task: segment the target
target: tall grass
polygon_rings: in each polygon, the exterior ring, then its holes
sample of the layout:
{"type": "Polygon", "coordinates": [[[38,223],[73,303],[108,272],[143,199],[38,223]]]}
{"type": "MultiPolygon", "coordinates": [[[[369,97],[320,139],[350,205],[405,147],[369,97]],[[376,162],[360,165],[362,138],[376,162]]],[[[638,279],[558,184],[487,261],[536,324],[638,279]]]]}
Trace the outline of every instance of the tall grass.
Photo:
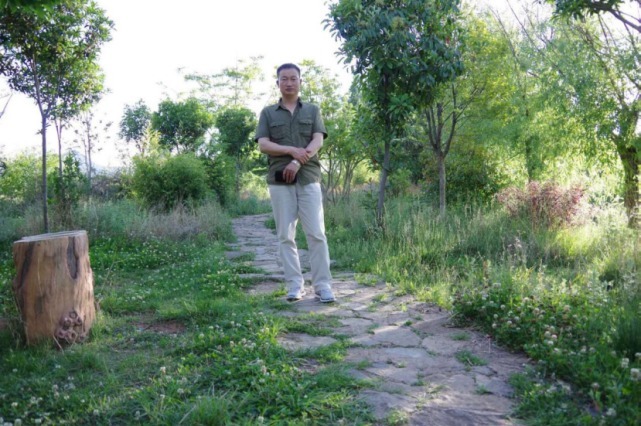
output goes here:
{"type": "Polygon", "coordinates": [[[540,424],[638,424],[641,420],[641,375],[641,355],[639,331],[641,257],[638,231],[628,229],[623,216],[608,210],[580,221],[573,227],[535,227],[527,220],[515,218],[496,206],[478,205],[451,206],[446,218],[440,217],[436,208],[416,198],[390,200],[387,205],[384,230],[373,230],[365,223],[371,215],[366,202],[351,201],[328,206],[330,250],[338,265],[355,264],[358,270],[381,275],[400,292],[414,294],[419,298],[452,309],[456,319],[481,327],[505,345],[525,352],[539,363],[536,380],[517,381],[522,400],[521,414],[537,416],[540,424]],[[561,378],[572,384],[572,390],[555,384],[555,378],[561,378]],[[344,221],[351,225],[348,232],[344,221]],[[541,380],[552,384],[541,385],[541,380]]]}

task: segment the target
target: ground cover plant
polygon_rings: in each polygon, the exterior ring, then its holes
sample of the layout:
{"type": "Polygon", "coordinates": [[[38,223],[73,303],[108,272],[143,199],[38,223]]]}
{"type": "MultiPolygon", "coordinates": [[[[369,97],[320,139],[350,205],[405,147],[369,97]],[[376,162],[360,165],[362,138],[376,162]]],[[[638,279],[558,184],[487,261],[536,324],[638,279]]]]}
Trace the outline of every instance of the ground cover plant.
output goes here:
{"type": "MultiPolygon", "coordinates": [[[[345,343],[320,351],[297,354],[288,353],[275,341],[278,334],[292,329],[320,335],[328,333],[317,318],[309,318],[309,324],[284,319],[275,313],[288,307],[279,297],[247,296],[242,289],[251,283],[238,277],[241,273],[254,271],[240,263],[230,263],[224,255],[226,241],[212,232],[205,236],[169,231],[164,235],[150,234],[144,239],[137,234],[116,233],[90,235],[90,253],[95,279],[95,293],[101,309],[89,342],[57,350],[48,345],[26,348],[20,343],[20,326],[12,323],[0,332],[0,424],[201,424],[216,425],[239,424],[368,424],[371,420],[366,410],[355,398],[356,390],[363,385],[349,377],[340,361],[345,343]],[[311,359],[316,368],[306,369],[311,359]]],[[[9,242],[5,240],[2,251],[0,277],[2,282],[0,318],[17,318],[9,286],[14,275],[9,242]]],[[[153,218],[147,214],[130,220],[141,224],[156,221],[178,228],[188,222],[186,216],[175,213],[153,218]]],[[[103,209],[94,205],[92,216],[106,222],[110,215],[131,214],[131,206],[110,204],[103,209]]],[[[226,215],[221,221],[230,222],[226,215]]]]}
{"type": "Polygon", "coordinates": [[[506,347],[526,353],[534,362],[532,370],[512,380],[520,400],[516,415],[533,424],[583,425],[588,424],[641,424],[641,320],[640,285],[641,249],[638,232],[627,227],[625,218],[615,206],[592,206],[591,214],[578,221],[569,216],[579,213],[571,198],[578,196],[578,190],[572,187],[566,195],[551,183],[520,191],[513,187],[510,207],[466,204],[451,208],[447,218],[440,217],[434,205],[419,197],[398,199],[388,203],[384,229],[369,228],[371,209],[366,199],[340,203],[329,209],[327,216],[330,245],[338,263],[352,264],[358,272],[378,274],[401,293],[408,293],[451,309],[458,324],[480,327],[506,347]],[[516,205],[520,200],[528,200],[527,193],[537,195],[537,208],[516,205]],[[540,188],[544,188],[552,198],[544,200],[540,188]]]}

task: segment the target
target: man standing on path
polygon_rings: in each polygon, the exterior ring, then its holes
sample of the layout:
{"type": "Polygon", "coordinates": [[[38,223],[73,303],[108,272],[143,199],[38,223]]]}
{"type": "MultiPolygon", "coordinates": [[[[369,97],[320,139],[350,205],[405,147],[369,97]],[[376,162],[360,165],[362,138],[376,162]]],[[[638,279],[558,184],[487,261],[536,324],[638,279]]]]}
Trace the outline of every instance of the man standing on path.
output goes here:
{"type": "Polygon", "coordinates": [[[302,102],[299,98],[301,79],[299,66],[287,62],[277,69],[277,84],[282,96],[278,103],[264,108],[260,115],[255,139],[258,143],[260,151],[269,156],[269,168],[267,178],[286,283],[288,291],[287,301],[297,301],[302,299],[306,293],[295,238],[297,221],[300,220],[308,242],[312,276],[312,283],[316,296],[324,303],[335,302],[335,297],[331,288],[331,280],[329,252],[325,231],[321,187],[321,165],[317,154],[327,134],[318,106],[302,102]]]}

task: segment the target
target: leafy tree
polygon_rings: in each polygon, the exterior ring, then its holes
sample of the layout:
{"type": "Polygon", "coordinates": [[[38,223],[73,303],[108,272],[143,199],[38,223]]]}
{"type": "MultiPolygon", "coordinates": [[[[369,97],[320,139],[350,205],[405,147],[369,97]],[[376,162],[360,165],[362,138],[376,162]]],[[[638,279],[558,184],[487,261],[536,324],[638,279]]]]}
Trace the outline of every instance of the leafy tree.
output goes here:
{"type": "Polygon", "coordinates": [[[368,0],[342,0],[330,6],[329,17],[326,21],[333,34],[343,42],[339,52],[344,58],[345,63],[353,63],[352,69],[360,78],[366,101],[371,106],[386,133],[383,150],[377,209],[377,221],[382,224],[386,180],[390,171],[392,143],[402,136],[407,118],[417,106],[432,103],[434,88],[438,83],[452,79],[460,69],[457,50],[449,43],[454,31],[459,2],[455,0],[428,2],[422,0],[396,1],[368,0]]]}
{"type": "MultiPolygon", "coordinates": [[[[4,161],[5,166],[4,171],[0,177],[0,198],[19,205],[29,204],[35,202],[41,195],[42,188],[39,184],[41,177],[38,166],[42,160],[32,154],[22,153],[13,158],[4,161]]],[[[48,153],[47,174],[55,174],[56,170],[55,161],[56,159],[54,155],[48,153]]]]}
{"type": "Polygon", "coordinates": [[[621,7],[625,5],[625,0],[544,0],[548,3],[555,5],[555,13],[560,16],[582,19],[590,15],[597,15],[606,13],[610,14],[626,26],[636,31],[641,33],[641,18],[633,16],[621,7]]]}
{"type": "Polygon", "coordinates": [[[245,106],[251,101],[257,100],[263,94],[254,92],[255,82],[262,81],[264,77],[261,70],[260,62],[263,58],[261,55],[256,57],[250,57],[249,60],[242,59],[237,61],[236,65],[232,67],[224,68],[221,72],[209,75],[205,74],[193,73],[185,75],[185,80],[193,82],[197,84],[197,90],[191,92],[190,96],[195,97],[212,112],[216,112],[219,108],[245,106]]]}
{"type": "Polygon", "coordinates": [[[76,208],[81,198],[87,187],[87,179],[80,170],[80,162],[72,153],[68,153],[63,162],[64,165],[62,174],[53,174],[52,179],[54,197],[50,200],[53,204],[59,220],[62,227],[69,229],[73,227],[73,209],[76,208]]]}
{"type": "Polygon", "coordinates": [[[228,107],[223,110],[217,115],[215,124],[219,132],[218,141],[221,145],[223,152],[235,161],[235,187],[237,195],[240,191],[240,179],[243,161],[254,148],[252,136],[256,126],[256,120],[254,112],[244,107],[228,107]]]}
{"type": "Polygon", "coordinates": [[[0,120],[4,114],[5,113],[13,94],[10,90],[8,93],[6,93],[0,92],[0,101],[3,102],[3,106],[0,110],[0,120]]]}
{"type": "Polygon", "coordinates": [[[147,131],[151,124],[152,113],[142,99],[132,106],[126,104],[120,123],[119,137],[123,139],[128,143],[133,142],[139,154],[144,157],[148,144],[147,131]]]}
{"type": "Polygon", "coordinates": [[[65,0],[40,0],[36,1],[32,0],[2,0],[0,3],[0,15],[9,11],[14,12],[20,10],[35,14],[41,14],[52,9],[54,5],[61,3],[65,0]]]}
{"type": "Polygon", "coordinates": [[[202,162],[193,153],[189,152],[173,156],[158,154],[154,154],[144,158],[139,156],[134,158],[134,174],[132,182],[133,195],[148,207],[161,209],[167,211],[182,203],[200,202],[208,195],[207,176],[206,169],[202,162]]]}
{"type": "Polygon", "coordinates": [[[44,230],[48,233],[46,154],[46,132],[50,119],[56,115],[56,111],[66,100],[89,92],[94,94],[97,71],[96,63],[102,44],[109,40],[113,24],[93,1],[81,0],[69,0],[52,6],[39,13],[34,13],[27,9],[17,8],[6,10],[0,17],[0,74],[6,76],[11,89],[25,94],[34,100],[39,108],[41,119],[40,131],[42,136],[42,166],[43,212],[44,230]]]}
{"type": "Polygon", "coordinates": [[[152,113],[151,123],[152,129],[159,133],[160,140],[160,144],[166,148],[178,152],[195,152],[203,146],[205,134],[213,126],[214,120],[212,115],[197,99],[192,97],[184,101],[175,102],[168,99],[161,102],[157,112],[152,113]]]}
{"type": "Polygon", "coordinates": [[[76,142],[82,150],[83,154],[88,186],[92,189],[93,177],[95,170],[93,162],[93,155],[101,150],[101,137],[108,139],[109,131],[113,123],[109,121],[105,121],[101,119],[96,120],[95,114],[93,110],[88,110],[80,113],[78,119],[77,126],[74,130],[76,137],[76,142]]]}

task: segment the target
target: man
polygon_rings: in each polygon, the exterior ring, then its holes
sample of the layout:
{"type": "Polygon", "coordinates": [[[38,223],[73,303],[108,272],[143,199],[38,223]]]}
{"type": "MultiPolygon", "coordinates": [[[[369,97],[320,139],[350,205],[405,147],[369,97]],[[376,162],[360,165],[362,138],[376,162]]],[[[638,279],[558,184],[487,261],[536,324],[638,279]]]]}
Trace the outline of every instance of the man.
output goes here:
{"type": "Polygon", "coordinates": [[[322,303],[330,303],[336,300],[331,288],[331,280],[329,252],[325,233],[321,186],[321,167],[317,154],[327,134],[318,106],[302,102],[299,98],[301,79],[299,66],[287,62],[277,69],[277,84],[282,96],[278,103],[264,108],[260,115],[256,136],[260,151],[269,156],[269,169],[267,177],[279,244],[280,253],[288,292],[286,297],[288,301],[299,301],[306,295],[295,238],[297,221],[300,220],[308,242],[312,276],[312,285],[316,295],[322,303]]]}

